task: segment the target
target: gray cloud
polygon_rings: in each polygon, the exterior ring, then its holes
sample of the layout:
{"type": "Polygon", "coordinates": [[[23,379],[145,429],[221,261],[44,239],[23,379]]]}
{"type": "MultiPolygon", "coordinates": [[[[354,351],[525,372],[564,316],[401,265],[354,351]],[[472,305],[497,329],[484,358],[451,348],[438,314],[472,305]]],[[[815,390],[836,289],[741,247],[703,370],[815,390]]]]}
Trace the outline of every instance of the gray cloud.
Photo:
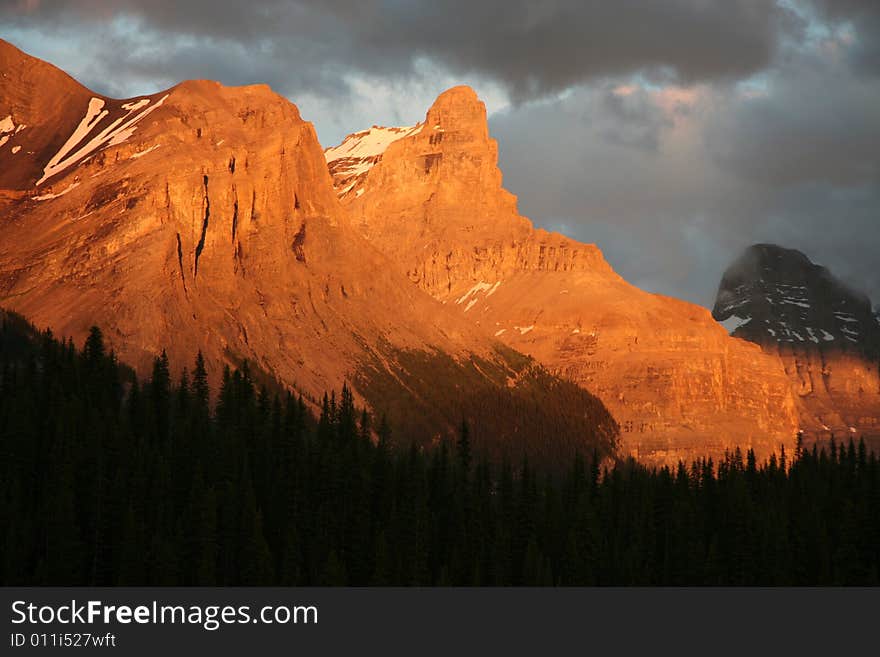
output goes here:
{"type": "Polygon", "coordinates": [[[773,91],[753,97],[738,97],[711,119],[706,131],[712,153],[719,163],[738,175],[766,184],[786,184],[824,182],[834,185],[849,186],[880,182],[880,158],[877,153],[880,136],[880,85],[852,74],[831,55],[823,58],[811,52],[779,66],[766,83],[773,91]]]}
{"type": "Polygon", "coordinates": [[[795,23],[792,14],[779,8],[773,0],[727,0],[715,2],[631,0],[601,1],[455,0],[440,3],[432,0],[347,2],[320,0],[244,2],[237,0],[103,0],[42,2],[38,0],[18,0],[2,3],[3,20],[22,27],[38,25],[114,27],[112,20],[128,19],[135,29],[173,35],[163,49],[137,53],[118,52],[119,63],[149,69],[159,76],[192,71],[205,57],[187,45],[204,37],[216,40],[209,67],[223,81],[238,82],[242,59],[290,92],[292,83],[314,88],[325,71],[328,77],[346,71],[404,75],[412,72],[416,58],[425,56],[457,73],[476,73],[502,82],[515,98],[522,100],[562,90],[598,76],[624,74],[645,69],[655,75],[687,81],[742,77],[767,66],[776,51],[780,30],[795,23]],[[286,83],[265,68],[267,58],[294,80],[286,83]]]}
{"type": "Polygon", "coordinates": [[[774,242],[801,250],[880,302],[880,269],[876,265],[880,244],[880,85],[848,67],[847,51],[830,49],[826,41],[790,53],[751,85],[717,84],[681,89],[604,85],[584,88],[555,102],[534,103],[497,114],[490,125],[499,142],[506,185],[519,196],[521,209],[538,223],[599,244],[617,270],[638,286],[710,305],[723,269],[741,249],[755,242],[774,242]],[[607,139],[608,131],[650,135],[652,148],[646,150],[638,140],[607,139]],[[621,102],[608,102],[609,93],[621,102]]]}
{"type": "Polygon", "coordinates": [[[670,118],[659,112],[643,89],[634,89],[625,94],[618,91],[610,85],[606,85],[598,96],[599,109],[592,117],[598,121],[599,132],[609,142],[641,148],[647,150],[657,150],[662,131],[673,123],[670,118]]]}

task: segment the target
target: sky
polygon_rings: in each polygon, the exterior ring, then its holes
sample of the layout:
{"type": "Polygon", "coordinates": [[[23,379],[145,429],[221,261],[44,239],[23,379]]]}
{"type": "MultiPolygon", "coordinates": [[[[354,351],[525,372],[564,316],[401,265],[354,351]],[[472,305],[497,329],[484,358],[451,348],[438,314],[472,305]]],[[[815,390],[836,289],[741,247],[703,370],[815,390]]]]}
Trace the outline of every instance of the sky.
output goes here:
{"type": "Polygon", "coordinates": [[[152,93],[188,78],[209,78],[231,85],[264,82],[296,103],[325,146],[337,145],[346,134],[375,125],[416,124],[439,93],[456,84],[470,84],[486,103],[506,187],[519,197],[519,210],[539,226],[598,244],[616,270],[637,286],[711,307],[724,269],[751,243],[770,242],[798,249],[880,303],[880,4],[877,0],[546,0],[538,3],[521,0],[306,0],[294,2],[278,0],[0,0],[0,35],[31,54],[54,63],[97,92],[118,97],[152,93]]]}

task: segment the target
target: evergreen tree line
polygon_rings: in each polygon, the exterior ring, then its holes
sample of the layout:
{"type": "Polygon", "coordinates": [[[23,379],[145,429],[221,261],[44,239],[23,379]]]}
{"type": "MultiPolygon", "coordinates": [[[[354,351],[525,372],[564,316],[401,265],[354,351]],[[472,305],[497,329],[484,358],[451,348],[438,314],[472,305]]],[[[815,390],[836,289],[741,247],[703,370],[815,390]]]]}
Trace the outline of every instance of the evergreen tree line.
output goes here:
{"type": "Polygon", "coordinates": [[[470,426],[463,421],[457,440],[423,451],[405,436],[394,436],[391,423],[356,408],[350,389],[324,398],[317,418],[297,396],[271,393],[255,384],[247,366],[224,373],[214,407],[202,356],[174,382],[165,356],[156,359],[150,380],[141,382],[106,350],[99,330],[93,329],[82,350],[47,333],[22,338],[20,330],[4,319],[0,343],[0,584],[15,585],[526,585],[878,584],[880,561],[880,466],[862,443],[814,448],[758,464],[753,453],[736,451],[718,464],[707,460],[653,471],[628,460],[604,469],[593,454],[575,458],[563,475],[552,476],[532,467],[522,455],[493,464],[475,456],[470,426]]]}

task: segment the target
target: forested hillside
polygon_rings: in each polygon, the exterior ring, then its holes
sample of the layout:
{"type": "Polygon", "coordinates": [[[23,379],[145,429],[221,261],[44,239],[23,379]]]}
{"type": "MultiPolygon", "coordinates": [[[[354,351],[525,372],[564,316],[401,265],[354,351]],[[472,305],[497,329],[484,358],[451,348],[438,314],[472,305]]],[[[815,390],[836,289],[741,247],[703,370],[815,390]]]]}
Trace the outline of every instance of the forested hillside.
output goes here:
{"type": "Polygon", "coordinates": [[[4,315],[0,335],[0,578],[1,584],[296,585],[877,584],[880,567],[880,470],[876,456],[854,443],[782,456],[761,464],[737,450],[722,462],[701,461],[674,469],[649,470],[630,461],[605,469],[594,453],[575,458],[559,476],[534,467],[518,452],[486,460],[471,427],[463,421],[457,440],[422,449],[416,436],[395,435],[393,418],[375,418],[356,408],[348,388],[325,399],[318,419],[293,395],[256,384],[246,365],[224,375],[221,389],[212,396],[201,359],[194,354],[190,372],[172,382],[167,358],[157,358],[150,381],[142,381],[106,351],[100,331],[95,328],[82,349],[37,332],[15,316],[4,315]]]}

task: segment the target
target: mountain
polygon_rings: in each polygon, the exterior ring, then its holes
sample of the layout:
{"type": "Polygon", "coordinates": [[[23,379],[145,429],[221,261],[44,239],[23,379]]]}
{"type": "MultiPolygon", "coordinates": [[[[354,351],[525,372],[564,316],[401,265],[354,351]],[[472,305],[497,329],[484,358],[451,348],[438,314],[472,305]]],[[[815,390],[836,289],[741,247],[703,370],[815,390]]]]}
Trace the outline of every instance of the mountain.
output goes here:
{"type": "Polygon", "coordinates": [[[324,151],[338,195],[349,210],[356,228],[400,267],[410,281],[514,349],[530,354],[554,371],[593,391],[607,406],[621,425],[622,450],[650,463],[674,463],[710,454],[717,457],[736,446],[753,447],[760,457],[793,445],[798,427],[793,397],[780,358],[744,341],[732,339],[704,308],[637,289],[614,272],[597,247],[536,228],[517,212],[516,197],[503,188],[495,141],[489,137],[485,106],[470,87],[456,87],[439,95],[422,124],[402,129],[376,128],[349,136],[340,146],[324,151]],[[375,133],[368,148],[358,146],[375,133]]]}
{"type": "Polygon", "coordinates": [[[0,122],[3,132],[0,156],[0,306],[18,312],[37,325],[81,342],[92,324],[98,324],[118,356],[144,375],[163,348],[178,371],[203,351],[215,385],[224,367],[248,363],[317,402],[323,393],[349,382],[358,397],[378,413],[388,411],[395,429],[426,442],[438,439],[437,426],[459,427],[463,417],[471,419],[473,435],[515,455],[524,447],[541,454],[612,449],[616,425],[602,405],[587,392],[549,375],[533,361],[497,341],[410,284],[386,258],[354,229],[338,200],[313,125],[302,119],[296,106],[264,86],[226,87],[212,81],[188,81],[156,94],[120,100],[93,93],[61,71],[0,41],[0,122]]]}
{"type": "Polygon", "coordinates": [[[797,396],[802,426],[809,437],[819,437],[880,436],[880,324],[868,298],[845,284],[824,267],[815,264],[802,252],[769,244],[758,244],[750,247],[724,271],[712,315],[727,327],[734,336],[761,345],[766,352],[780,355],[797,396]]]}

